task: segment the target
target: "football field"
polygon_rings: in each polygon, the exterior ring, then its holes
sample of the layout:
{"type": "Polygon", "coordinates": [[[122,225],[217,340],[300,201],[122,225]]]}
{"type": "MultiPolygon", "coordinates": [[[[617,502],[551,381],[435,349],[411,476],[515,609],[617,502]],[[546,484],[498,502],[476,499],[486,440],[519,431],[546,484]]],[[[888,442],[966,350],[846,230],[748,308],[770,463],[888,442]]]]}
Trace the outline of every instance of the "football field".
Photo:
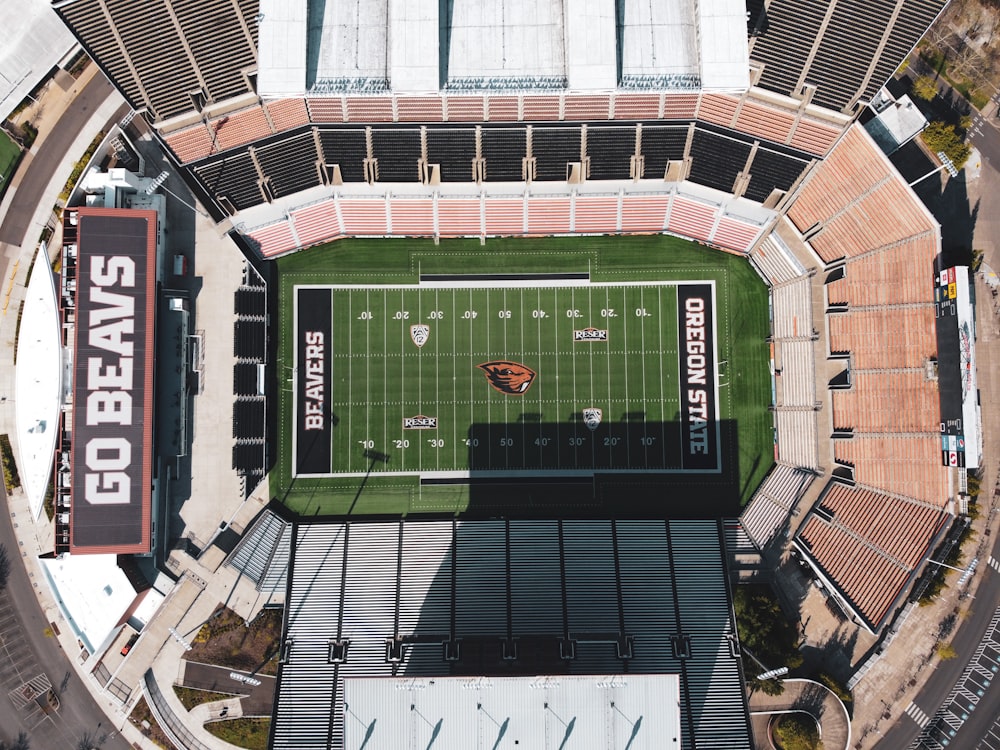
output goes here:
{"type": "Polygon", "coordinates": [[[301,515],[336,517],[447,513],[468,517],[650,517],[735,513],[774,463],[767,289],[746,259],[670,236],[463,240],[375,239],[342,240],[280,259],[275,266],[278,323],[274,328],[276,426],[269,475],[271,496],[301,515]]]}
{"type": "Polygon", "coordinates": [[[587,278],[534,277],[509,278],[447,279],[422,279],[417,286],[295,286],[295,423],[292,474],[305,477],[418,474],[433,479],[519,476],[587,476],[597,472],[714,472],[720,470],[715,343],[715,292],[713,282],[670,283],[666,282],[590,283],[587,278]]]}

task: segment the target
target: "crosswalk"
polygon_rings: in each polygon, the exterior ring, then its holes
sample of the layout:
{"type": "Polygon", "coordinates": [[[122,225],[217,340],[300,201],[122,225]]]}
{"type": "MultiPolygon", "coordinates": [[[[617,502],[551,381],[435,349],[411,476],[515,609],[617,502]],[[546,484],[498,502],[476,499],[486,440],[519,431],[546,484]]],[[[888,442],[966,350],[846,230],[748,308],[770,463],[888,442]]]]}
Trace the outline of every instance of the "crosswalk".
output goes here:
{"type": "Polygon", "coordinates": [[[991,556],[988,561],[991,568],[993,568],[996,572],[1000,573],[1000,561],[995,558],[991,556]]]}
{"type": "Polygon", "coordinates": [[[929,716],[913,702],[911,702],[904,712],[920,727],[922,728],[929,722],[929,716]]]}

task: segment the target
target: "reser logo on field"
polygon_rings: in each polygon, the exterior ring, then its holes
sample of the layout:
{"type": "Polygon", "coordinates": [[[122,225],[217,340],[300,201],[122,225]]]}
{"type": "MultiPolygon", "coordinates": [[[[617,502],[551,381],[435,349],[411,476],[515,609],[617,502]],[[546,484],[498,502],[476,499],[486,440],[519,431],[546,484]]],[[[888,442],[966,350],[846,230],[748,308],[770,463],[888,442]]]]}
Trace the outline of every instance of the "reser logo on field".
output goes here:
{"type": "Polygon", "coordinates": [[[438,425],[438,421],[436,417],[432,417],[421,415],[403,418],[403,429],[408,430],[420,430],[437,429],[438,425]]]}
{"type": "Polygon", "coordinates": [[[605,329],[599,329],[591,327],[574,330],[573,335],[574,342],[579,342],[608,341],[608,331],[605,329]]]}

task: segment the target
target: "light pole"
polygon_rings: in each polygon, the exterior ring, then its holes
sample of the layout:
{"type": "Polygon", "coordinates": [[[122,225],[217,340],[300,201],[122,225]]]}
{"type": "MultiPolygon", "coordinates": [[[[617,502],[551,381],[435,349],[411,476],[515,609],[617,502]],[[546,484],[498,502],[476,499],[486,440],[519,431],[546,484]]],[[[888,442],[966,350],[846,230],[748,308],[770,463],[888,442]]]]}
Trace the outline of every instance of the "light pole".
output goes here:
{"type": "Polygon", "coordinates": [[[943,152],[935,153],[941,162],[941,166],[936,168],[909,184],[912,187],[922,181],[942,171],[947,170],[952,177],[956,177],[959,174],[952,160],[943,152]]]}
{"type": "Polygon", "coordinates": [[[939,562],[932,559],[928,559],[927,563],[931,563],[947,569],[954,570],[962,573],[957,582],[959,586],[963,585],[974,572],[978,564],[978,558],[973,558],[972,560],[966,568],[960,568],[939,562]]]}

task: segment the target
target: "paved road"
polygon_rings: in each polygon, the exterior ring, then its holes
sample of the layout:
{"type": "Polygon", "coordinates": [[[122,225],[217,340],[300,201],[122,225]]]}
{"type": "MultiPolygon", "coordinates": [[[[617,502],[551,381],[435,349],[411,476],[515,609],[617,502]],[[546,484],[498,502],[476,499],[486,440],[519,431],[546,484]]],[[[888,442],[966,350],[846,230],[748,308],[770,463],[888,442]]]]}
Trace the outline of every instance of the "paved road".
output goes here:
{"type": "Polygon", "coordinates": [[[108,736],[115,732],[109,721],[82,683],[56,639],[45,635],[48,624],[33,589],[33,582],[22,563],[12,524],[19,521],[7,512],[7,496],[0,481],[0,496],[4,510],[0,528],[0,543],[7,551],[12,563],[7,587],[0,595],[0,631],[5,645],[0,654],[0,739],[11,740],[20,730],[28,733],[32,748],[40,750],[74,749],[83,737],[90,736],[94,746],[106,750],[128,750],[129,745],[120,735],[108,736]],[[28,679],[45,674],[60,698],[61,706],[57,712],[45,714],[32,705],[18,711],[7,692],[21,683],[23,677],[28,679]]]}
{"type": "MultiPolygon", "coordinates": [[[[94,112],[113,93],[113,87],[103,75],[95,75],[74,99],[64,114],[45,137],[44,148],[40,148],[36,154],[28,155],[20,168],[24,175],[13,196],[9,209],[0,226],[0,243],[19,246],[24,242],[32,218],[49,182],[83,127],[94,112]]],[[[115,117],[123,116],[127,107],[115,117]]]]}
{"type": "MultiPolygon", "coordinates": [[[[951,644],[959,656],[951,660],[941,661],[913,702],[925,715],[932,717],[955,685],[984,634],[1000,598],[1000,574],[988,566],[984,558],[979,565],[987,568],[975,595],[976,599],[969,615],[961,621],[951,644]]],[[[992,689],[983,699],[949,747],[961,750],[972,749],[998,714],[1000,703],[1000,689],[992,689]]],[[[883,739],[875,746],[876,750],[898,750],[909,747],[922,729],[909,714],[904,714],[894,725],[883,733],[883,739]]],[[[1000,554],[1000,542],[994,544],[992,554],[995,558],[1000,554]]]]}
{"type": "Polygon", "coordinates": [[[190,661],[185,664],[183,685],[207,691],[237,694],[241,696],[243,714],[249,716],[270,715],[274,702],[275,677],[261,674],[252,674],[242,671],[190,661]],[[259,681],[259,686],[235,681],[231,676],[234,672],[259,681]]]}

